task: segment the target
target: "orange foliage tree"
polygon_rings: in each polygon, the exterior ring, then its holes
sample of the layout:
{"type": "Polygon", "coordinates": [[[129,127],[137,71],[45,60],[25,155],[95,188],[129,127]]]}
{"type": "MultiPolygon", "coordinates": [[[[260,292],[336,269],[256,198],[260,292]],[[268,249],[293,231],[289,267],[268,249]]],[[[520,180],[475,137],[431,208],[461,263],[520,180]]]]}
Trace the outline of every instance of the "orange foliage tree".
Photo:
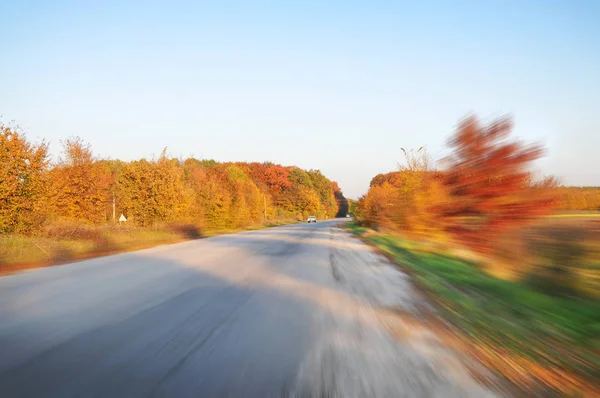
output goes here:
{"type": "Polygon", "coordinates": [[[512,125],[510,119],[504,118],[483,126],[475,117],[469,117],[461,122],[449,143],[452,153],[445,160],[445,169],[437,171],[431,168],[428,156],[422,149],[415,151],[404,151],[406,162],[400,166],[400,171],[374,176],[368,193],[358,201],[358,216],[365,222],[390,229],[443,239],[451,238],[479,250],[487,250],[493,236],[508,227],[520,224],[551,209],[556,203],[554,192],[557,184],[554,178],[548,178],[541,182],[534,182],[528,169],[532,162],[544,153],[541,147],[508,140],[512,125]]]}
{"type": "Polygon", "coordinates": [[[109,199],[108,195],[111,182],[110,170],[96,160],[89,145],[77,137],[67,139],[63,143],[63,156],[50,172],[49,196],[52,212],[56,218],[79,220],[93,223],[105,221],[107,217],[106,208],[109,199]]]}
{"type": "Polygon", "coordinates": [[[259,184],[265,186],[269,191],[274,200],[278,199],[283,190],[291,186],[289,179],[289,172],[285,167],[268,162],[263,163],[251,163],[250,166],[253,179],[259,182],[259,184]]]}
{"type": "Polygon", "coordinates": [[[46,144],[33,145],[13,129],[0,124],[0,233],[29,231],[46,220],[70,220],[94,224],[109,223],[122,213],[127,217],[128,223],[144,227],[175,223],[195,224],[207,229],[241,228],[273,219],[289,219],[316,214],[320,216],[334,215],[343,196],[340,187],[315,170],[307,171],[266,162],[262,163],[222,163],[210,160],[187,159],[183,161],[169,157],[165,150],[158,159],[149,160],[143,159],[128,162],[96,158],[90,147],[79,138],[70,138],[64,141],[62,157],[52,167],[48,168],[46,144]]]}
{"type": "Polygon", "coordinates": [[[360,212],[359,216],[371,223],[387,229],[406,232],[427,237],[439,237],[443,229],[438,218],[439,209],[446,200],[447,194],[441,173],[432,169],[427,151],[423,147],[418,150],[403,151],[405,156],[405,161],[399,165],[399,171],[383,174],[379,174],[372,179],[368,194],[359,201],[360,212]]]}
{"type": "Polygon", "coordinates": [[[559,207],[564,210],[575,211],[600,211],[600,187],[562,187],[558,189],[559,203],[559,207]]]}
{"type": "Polygon", "coordinates": [[[28,142],[23,134],[15,128],[11,128],[0,123],[0,233],[15,232],[27,232],[34,228],[42,222],[45,214],[45,173],[47,166],[47,143],[33,144],[28,142]]]}
{"type": "Polygon", "coordinates": [[[199,199],[200,209],[205,215],[208,227],[214,229],[220,229],[229,228],[233,225],[231,204],[232,202],[232,191],[227,187],[229,179],[226,171],[221,167],[206,168],[207,178],[204,184],[202,184],[199,193],[199,199]]]}
{"type": "Polygon", "coordinates": [[[231,198],[230,212],[231,226],[235,228],[243,227],[260,222],[263,216],[263,195],[253,181],[246,175],[242,169],[234,165],[227,166],[227,170],[229,183],[227,184],[232,193],[231,198]]]}
{"type": "Polygon", "coordinates": [[[185,220],[185,215],[189,213],[189,207],[192,201],[192,196],[184,182],[184,173],[177,160],[168,158],[164,150],[158,160],[149,161],[145,159],[128,163],[124,166],[121,174],[117,177],[116,188],[119,209],[133,223],[143,226],[151,226],[157,223],[165,223],[185,220]]]}
{"type": "Polygon", "coordinates": [[[508,118],[502,118],[483,126],[476,117],[471,116],[461,122],[449,143],[453,152],[446,160],[447,166],[445,182],[452,200],[447,203],[442,213],[450,231],[462,241],[478,249],[486,249],[494,235],[509,226],[522,223],[534,216],[543,214],[554,205],[553,198],[542,195],[531,195],[529,165],[543,154],[543,148],[538,145],[526,145],[517,141],[507,140],[512,129],[512,121],[508,118]]]}

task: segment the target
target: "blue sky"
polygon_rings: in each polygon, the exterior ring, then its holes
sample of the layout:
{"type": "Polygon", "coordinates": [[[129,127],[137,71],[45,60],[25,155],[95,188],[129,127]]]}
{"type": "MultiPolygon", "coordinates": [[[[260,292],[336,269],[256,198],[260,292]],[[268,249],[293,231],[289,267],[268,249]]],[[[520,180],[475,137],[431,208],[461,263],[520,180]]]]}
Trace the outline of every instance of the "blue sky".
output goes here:
{"type": "Polygon", "coordinates": [[[600,1],[385,1],[295,2],[273,1],[156,2],[86,1],[0,1],[0,112],[5,122],[16,120],[32,139],[45,138],[55,155],[60,149],[59,140],[76,134],[92,144],[96,155],[127,160],[159,154],[165,145],[171,155],[227,160],[266,161],[317,169],[339,182],[349,198],[364,194],[373,175],[394,169],[401,158],[400,148],[427,146],[433,157],[443,156],[445,143],[459,119],[472,112],[486,119],[510,113],[516,119],[515,135],[522,139],[545,143],[549,154],[536,165],[545,173],[559,175],[566,184],[600,185],[600,1]]]}

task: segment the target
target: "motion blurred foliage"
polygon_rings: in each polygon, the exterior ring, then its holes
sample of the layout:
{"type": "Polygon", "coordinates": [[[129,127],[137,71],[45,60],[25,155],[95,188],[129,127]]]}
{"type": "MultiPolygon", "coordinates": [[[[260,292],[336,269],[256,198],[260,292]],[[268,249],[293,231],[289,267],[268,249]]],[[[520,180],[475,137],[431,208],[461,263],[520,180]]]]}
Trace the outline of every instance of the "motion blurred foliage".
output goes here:
{"type": "Polygon", "coordinates": [[[490,243],[497,234],[513,226],[527,223],[534,217],[548,213],[557,203],[554,190],[556,183],[553,177],[540,182],[533,181],[529,165],[543,154],[543,147],[530,145],[508,139],[512,126],[511,119],[503,118],[484,125],[475,116],[470,116],[459,123],[455,133],[448,142],[452,153],[441,161],[443,168],[436,170],[425,148],[407,151],[403,149],[405,160],[396,171],[375,176],[371,182],[369,192],[359,200],[360,218],[366,224],[429,238],[448,239],[483,252],[490,250],[490,243]]]}
{"type": "Polygon", "coordinates": [[[574,211],[593,211],[600,212],[600,187],[561,187],[557,190],[560,203],[560,208],[565,210],[574,211]]]}
{"type": "Polygon", "coordinates": [[[424,148],[403,151],[405,158],[396,171],[377,175],[372,179],[368,193],[349,206],[360,225],[350,224],[352,230],[412,273],[416,280],[436,301],[463,347],[492,369],[533,396],[597,396],[599,379],[600,239],[599,188],[564,187],[553,177],[537,179],[531,169],[532,163],[544,154],[544,148],[510,139],[512,121],[506,117],[485,124],[472,116],[461,121],[449,142],[450,155],[440,161],[437,169],[424,148]]]}
{"type": "Polygon", "coordinates": [[[494,275],[510,279],[526,279],[531,287],[558,295],[598,292],[600,284],[582,289],[584,279],[597,281],[598,271],[594,272],[596,251],[594,247],[600,245],[600,238],[586,238],[593,229],[592,224],[570,220],[557,226],[558,218],[545,218],[560,209],[580,209],[594,207],[598,189],[564,187],[553,177],[536,179],[531,169],[531,164],[545,153],[540,145],[530,145],[511,139],[512,121],[508,118],[500,118],[485,125],[473,115],[459,122],[455,132],[448,142],[450,154],[439,162],[441,168],[437,169],[424,147],[414,150],[402,150],[405,158],[396,171],[375,176],[371,182],[369,191],[354,206],[353,214],[363,225],[384,231],[400,233],[409,238],[431,242],[441,250],[454,250],[464,248],[480,258],[494,258],[488,270],[494,275]],[[553,222],[541,222],[549,219],[553,222]]]}
{"type": "Polygon", "coordinates": [[[553,178],[539,184],[532,181],[530,169],[531,163],[542,156],[544,151],[540,145],[527,145],[518,141],[508,140],[512,127],[512,121],[508,118],[502,118],[485,125],[481,124],[475,117],[469,117],[461,122],[449,143],[452,153],[445,160],[447,167],[444,171],[444,184],[448,188],[451,199],[441,212],[448,225],[448,230],[461,242],[480,250],[488,249],[494,236],[511,226],[523,224],[531,221],[532,217],[546,214],[557,204],[552,194],[546,194],[544,187],[553,188],[553,178]]]}

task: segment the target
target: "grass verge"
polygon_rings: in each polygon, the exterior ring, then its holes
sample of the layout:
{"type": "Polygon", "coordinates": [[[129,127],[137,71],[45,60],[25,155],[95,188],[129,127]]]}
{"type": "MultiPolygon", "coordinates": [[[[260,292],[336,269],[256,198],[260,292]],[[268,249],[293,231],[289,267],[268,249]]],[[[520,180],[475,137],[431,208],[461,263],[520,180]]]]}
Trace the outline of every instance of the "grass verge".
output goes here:
{"type": "Polygon", "coordinates": [[[202,233],[189,225],[159,228],[144,228],[109,226],[77,226],[70,224],[53,226],[38,236],[29,236],[13,234],[0,235],[0,275],[31,269],[61,264],[73,261],[123,252],[138,250],[164,244],[171,244],[202,237],[208,237],[231,233],[275,227],[289,224],[293,221],[275,221],[268,224],[255,225],[247,228],[220,230],[211,230],[202,233]]]}
{"type": "Polygon", "coordinates": [[[521,283],[496,278],[482,271],[474,264],[443,253],[435,253],[418,243],[406,240],[396,236],[382,234],[349,222],[349,229],[368,243],[374,246],[413,275],[416,281],[433,299],[441,311],[442,316],[451,324],[451,332],[460,339],[472,354],[489,368],[530,394],[553,393],[574,395],[597,396],[600,392],[596,386],[600,385],[600,302],[592,300],[558,298],[535,291],[521,283]]]}

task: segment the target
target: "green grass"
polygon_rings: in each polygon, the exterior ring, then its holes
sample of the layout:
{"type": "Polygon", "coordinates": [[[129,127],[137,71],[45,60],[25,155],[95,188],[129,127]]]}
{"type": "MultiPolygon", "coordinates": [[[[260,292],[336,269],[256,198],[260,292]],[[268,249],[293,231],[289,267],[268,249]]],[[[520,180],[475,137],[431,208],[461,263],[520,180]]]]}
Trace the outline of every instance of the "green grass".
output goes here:
{"type": "Polygon", "coordinates": [[[355,235],[362,236],[368,231],[371,229],[364,227],[359,224],[355,222],[348,222],[346,225],[355,235]]]}
{"type": "Polygon", "coordinates": [[[419,244],[394,236],[376,233],[365,234],[368,229],[352,223],[348,226],[353,233],[363,236],[364,240],[386,253],[397,263],[410,271],[422,287],[428,291],[440,305],[445,316],[449,320],[471,339],[486,344],[491,344],[519,356],[523,356],[543,365],[562,368],[575,372],[585,378],[600,381],[600,305],[599,301],[553,297],[534,290],[519,282],[512,282],[496,278],[482,271],[475,265],[450,256],[419,249],[419,244]],[[567,351],[569,355],[561,355],[567,351]]]}

